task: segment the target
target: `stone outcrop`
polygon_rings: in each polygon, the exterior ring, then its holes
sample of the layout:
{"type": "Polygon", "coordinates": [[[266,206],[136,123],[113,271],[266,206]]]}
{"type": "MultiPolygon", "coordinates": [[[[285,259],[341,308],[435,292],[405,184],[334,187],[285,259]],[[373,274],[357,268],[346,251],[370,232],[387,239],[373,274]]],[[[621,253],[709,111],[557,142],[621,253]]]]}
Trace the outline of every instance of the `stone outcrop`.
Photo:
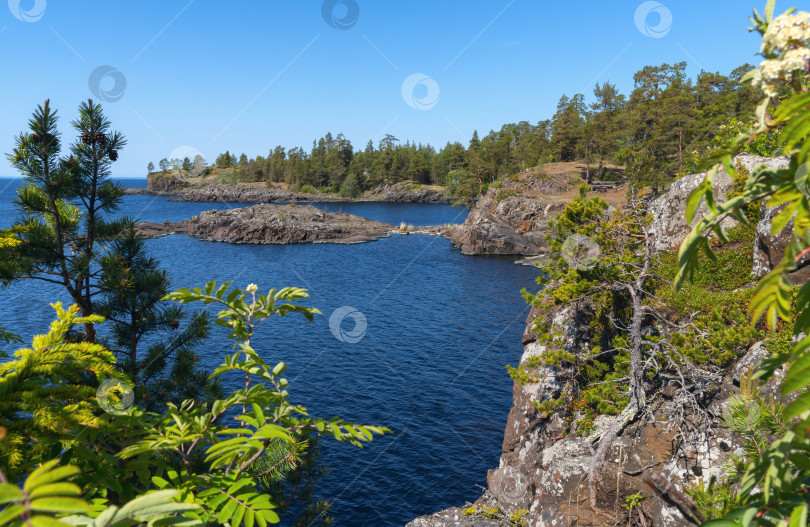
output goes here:
{"type": "Polygon", "coordinates": [[[471,255],[490,254],[517,255],[536,255],[542,252],[543,246],[526,237],[522,236],[509,224],[502,219],[490,213],[480,209],[475,209],[469,215],[464,224],[453,229],[450,239],[454,246],[458,247],[463,254],[471,255]]]}
{"type": "Polygon", "coordinates": [[[158,194],[168,194],[176,192],[189,186],[189,183],[173,174],[156,172],[147,175],[147,191],[158,194]]]}
{"type": "Polygon", "coordinates": [[[472,255],[487,254],[536,256],[548,252],[545,240],[547,220],[563,210],[566,202],[562,199],[556,200],[554,196],[571,190],[568,186],[541,175],[525,175],[514,180],[504,179],[502,187],[489,189],[474,205],[464,224],[455,227],[449,236],[453,244],[464,254],[472,255]]]}
{"type": "Polygon", "coordinates": [[[401,183],[391,184],[384,183],[379,186],[364,193],[360,200],[363,201],[376,201],[396,203],[434,203],[449,204],[453,203],[453,197],[444,194],[444,189],[440,187],[425,185],[412,184],[409,182],[399,182],[401,183]]]}
{"type": "MultiPolygon", "coordinates": [[[[705,179],[706,173],[700,173],[686,176],[675,181],[667,192],[655,199],[650,206],[650,212],[654,218],[651,228],[655,238],[655,250],[675,250],[690,231],[708,212],[705,201],[701,203],[691,225],[687,225],[685,218],[686,206],[686,201],[691,191],[705,179]]],[[[760,165],[783,167],[787,166],[787,158],[769,158],[747,154],[740,154],[735,159],[735,163],[743,166],[749,171],[760,165]]],[[[734,183],[726,171],[721,169],[715,178],[714,185],[716,201],[721,202],[726,198],[726,194],[734,188],[734,183]]],[[[727,229],[738,224],[737,220],[727,217],[722,224],[723,229],[727,229]]]]}
{"type": "MultiPolygon", "coordinates": [[[[516,382],[513,388],[513,405],[508,417],[499,466],[487,474],[487,491],[474,505],[498,508],[509,513],[522,509],[528,510],[527,527],[543,527],[613,525],[617,518],[609,518],[590,509],[588,479],[592,445],[588,437],[577,435],[558,414],[540,414],[533,403],[560,397],[568,378],[567,371],[549,366],[530,366],[531,382],[523,385],[516,382]]],[[[646,496],[653,496],[652,490],[641,480],[646,474],[660,474],[682,492],[686,484],[723,475],[724,465],[731,454],[740,454],[743,448],[736,436],[717,425],[688,433],[679,439],[672,417],[684,403],[675,397],[676,383],[674,378],[649,408],[649,413],[627,427],[609,448],[598,486],[597,505],[601,510],[623,515],[624,497],[641,492],[646,496]]],[[[757,343],[724,374],[717,374],[696,384],[691,392],[712,415],[721,416],[728,400],[736,391],[742,373],[768,353],[762,343],[757,343]]],[[[592,308],[586,305],[560,307],[544,316],[552,332],[559,332],[568,352],[582,354],[590,341],[592,308]]],[[[407,527],[506,525],[477,515],[465,515],[458,507],[414,519],[407,527]]],[[[670,527],[681,525],[679,514],[656,497],[645,500],[643,508],[652,525],[670,527]]],[[[527,320],[521,364],[526,365],[530,358],[547,353],[549,349],[532,331],[533,319],[540,314],[534,309],[527,320]]],[[[776,394],[780,375],[762,387],[762,394],[776,394]]],[[[606,428],[613,417],[601,416],[595,422],[595,429],[606,428]]]]}
{"type": "MultiPolygon", "coordinates": [[[[763,203],[760,213],[760,220],[757,225],[754,246],[752,273],[755,278],[761,278],[781,263],[786,249],[790,243],[794,227],[793,220],[788,221],[784,228],[776,234],[772,234],[772,221],[784,209],[783,205],[775,207],[767,207],[763,203]]],[[[804,256],[799,263],[798,269],[789,275],[791,280],[794,284],[802,284],[810,280],[810,256],[804,256]]]]}
{"type": "Polygon", "coordinates": [[[206,185],[202,187],[183,189],[175,194],[169,201],[224,203],[270,203],[304,201],[330,201],[329,199],[307,200],[301,195],[282,188],[269,188],[264,186],[246,185],[206,185]]]}
{"type": "MultiPolygon", "coordinates": [[[[675,181],[667,192],[655,199],[650,205],[650,212],[654,218],[651,227],[654,238],[654,246],[656,250],[676,250],[678,246],[688,234],[694,225],[698,223],[708,212],[705,202],[701,203],[691,225],[687,224],[685,219],[686,201],[689,195],[705,178],[705,173],[687,175],[675,181]]],[[[717,201],[723,201],[727,192],[733,188],[734,183],[730,177],[724,170],[716,175],[714,188],[717,201]]],[[[730,218],[723,221],[723,228],[729,228],[738,224],[736,220],[730,218]]]]}
{"type": "Polygon", "coordinates": [[[181,222],[169,222],[158,224],[146,222],[138,224],[138,232],[145,237],[153,237],[171,234],[186,234],[205,240],[241,244],[343,243],[357,243],[376,240],[389,235],[395,226],[370,220],[349,214],[335,213],[326,213],[312,206],[286,206],[262,204],[249,207],[221,211],[211,210],[181,222]]]}
{"type": "MultiPolygon", "coordinates": [[[[550,366],[538,366],[529,359],[549,353],[549,347],[532,332],[532,321],[542,314],[534,308],[529,316],[523,338],[524,350],[520,362],[529,369],[530,383],[513,385],[513,405],[508,416],[499,466],[488,472],[486,493],[474,504],[478,507],[497,507],[505,512],[528,509],[527,526],[534,527],[613,525],[622,518],[607,518],[590,508],[588,479],[593,446],[589,438],[577,434],[558,414],[540,414],[534,403],[557,398],[562,394],[569,375],[566,370],[550,366]]],[[[603,511],[623,511],[624,497],[641,492],[647,497],[654,494],[641,478],[658,473],[681,491],[701,477],[706,482],[713,476],[722,476],[729,456],[743,452],[740,439],[717,423],[730,398],[738,391],[742,376],[771,353],[762,342],[757,342],[728,368],[695,381],[689,389],[702,409],[712,418],[711,426],[690,430],[680,438],[671,418],[683,409],[683,401],[678,399],[675,380],[670,381],[647,408],[648,412],[623,430],[608,450],[605,464],[599,475],[597,506],[603,511]]],[[[706,174],[697,174],[677,180],[670,190],[652,203],[653,227],[658,251],[678,247],[692,227],[685,222],[685,203],[689,194],[704,178],[706,174]]],[[[543,315],[551,333],[557,334],[570,354],[584,354],[591,339],[591,307],[583,303],[556,309],[543,315]]],[[[781,261],[792,228],[790,224],[775,236],[771,236],[771,222],[780,209],[763,207],[755,248],[755,270],[760,277],[781,261]]],[[[407,527],[507,525],[478,515],[465,515],[459,507],[414,519],[407,527]]],[[[669,527],[682,524],[679,513],[655,497],[645,500],[643,508],[651,525],[669,527]]],[[[779,168],[787,167],[787,160],[740,154],[735,161],[750,171],[761,165],[779,168]]],[[[759,389],[763,397],[780,396],[779,386],[785,374],[784,366],[759,389]]],[[[716,198],[721,201],[733,187],[733,180],[721,170],[715,181],[716,198]]],[[[501,222],[511,226],[519,219],[513,209],[497,215],[501,222]]],[[[596,430],[605,430],[614,417],[600,416],[594,424],[596,430]]],[[[795,282],[810,278],[809,266],[796,272],[795,282]],[[801,280],[799,273],[809,273],[801,280]]],[[[474,217],[471,213],[471,225],[485,224],[486,216],[474,217]]],[[[697,221],[708,212],[704,203],[696,215],[697,221]]],[[[731,219],[723,226],[727,228],[737,224],[731,219]]],[[[482,208],[494,205],[489,201],[481,204],[482,208]]]]}

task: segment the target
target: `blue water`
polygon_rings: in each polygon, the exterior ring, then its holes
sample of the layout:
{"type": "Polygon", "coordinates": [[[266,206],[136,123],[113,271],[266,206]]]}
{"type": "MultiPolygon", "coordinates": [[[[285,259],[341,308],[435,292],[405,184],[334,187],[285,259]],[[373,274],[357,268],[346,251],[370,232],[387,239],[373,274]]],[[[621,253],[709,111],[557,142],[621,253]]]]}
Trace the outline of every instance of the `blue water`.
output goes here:
{"type": "MultiPolygon", "coordinates": [[[[522,327],[529,310],[519,294],[522,287],[533,288],[537,270],[513,264],[513,259],[463,256],[445,238],[417,235],[392,237],[360,245],[234,245],[204,242],[179,234],[148,241],[149,251],[166,266],[176,287],[202,286],[208,280],[232,280],[242,288],[252,282],[265,290],[271,287],[300,286],[310,289],[309,303],[324,312],[312,325],[292,316],[272,321],[260,330],[253,344],[268,362],[285,361],[293,402],[307,407],[311,415],[329,417],[336,415],[355,422],[388,426],[394,433],[377,439],[364,449],[326,439],[321,444],[321,461],[331,469],[316,489],[316,495],[333,503],[332,513],[338,526],[371,525],[402,525],[417,516],[477,499],[486,485],[486,470],[497,467],[513,386],[503,366],[520,360],[522,327]],[[352,344],[337,339],[329,329],[329,316],[340,306],[349,306],[363,313],[368,325],[361,341],[352,344]]],[[[48,302],[65,297],[59,289],[31,281],[1,291],[0,316],[12,330],[25,335],[44,330],[51,315],[48,302]]],[[[344,210],[382,221],[426,225],[462,222],[465,212],[445,205],[353,203],[325,205],[330,210],[344,210]]],[[[210,208],[226,208],[223,204],[177,203],[149,196],[126,196],[121,213],[153,221],[180,220],[210,208]]],[[[232,348],[218,331],[199,353],[206,368],[214,368],[232,348]]],[[[11,204],[16,183],[0,180],[0,227],[7,227],[17,215],[11,204]]],[[[342,330],[352,332],[354,323],[346,319],[342,330]]]]}

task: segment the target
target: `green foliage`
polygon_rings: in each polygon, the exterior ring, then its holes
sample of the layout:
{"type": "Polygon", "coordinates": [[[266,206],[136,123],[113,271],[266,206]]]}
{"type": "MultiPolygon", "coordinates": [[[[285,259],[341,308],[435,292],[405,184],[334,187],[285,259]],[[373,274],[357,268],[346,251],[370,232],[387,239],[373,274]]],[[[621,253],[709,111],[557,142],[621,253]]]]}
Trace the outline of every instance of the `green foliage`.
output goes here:
{"type": "MultiPolygon", "coordinates": [[[[160,524],[226,523],[234,527],[274,524],[296,503],[306,523],[329,524],[327,502],[313,500],[312,483],[323,471],[316,464],[315,445],[321,436],[361,446],[389,430],[381,427],[356,424],[337,417],[329,419],[310,416],[305,407],[292,403],[283,361],[269,366],[250,345],[256,325],[271,319],[297,313],[311,321],[319,310],[297,304],[309,295],[301,288],[283,288],[259,295],[254,284],[243,291],[209,282],[204,289],[180,290],[168,296],[180,303],[200,302],[221,307],[215,322],[229,330],[236,348],[211,375],[212,379],[237,375],[243,379],[243,388],[206,402],[186,400],[178,404],[168,403],[161,414],[147,413],[134,405],[115,415],[99,413],[94,384],[108,375],[122,376],[116,371],[114,354],[97,344],[69,341],[70,327],[89,321],[77,315],[76,306],[65,312],[56,304],[59,320],[53,324],[49,334],[35,337],[32,348],[18,351],[16,360],[0,365],[0,465],[13,481],[22,481],[39,464],[58,456],[52,463],[77,466],[69,472],[75,486],[63,486],[61,491],[81,489],[81,503],[89,503],[88,517],[70,517],[63,521],[83,525],[132,525],[125,518],[148,522],[160,516],[160,524]]],[[[11,502],[25,501],[13,484],[5,489],[11,502]]],[[[39,510],[16,509],[6,512],[8,520],[39,510]]],[[[56,504],[46,511],[62,515],[76,510],[56,504]]],[[[40,519],[39,525],[57,525],[40,519]]],[[[102,322],[96,315],[90,322],[102,322]]]]}
{"type": "Polygon", "coordinates": [[[785,405],[772,396],[767,399],[762,396],[750,371],[741,375],[740,393],[731,397],[722,418],[722,426],[738,434],[743,439],[744,462],[759,458],[775,438],[785,433],[789,427],[784,415],[785,405]]]}
{"type": "MultiPolygon", "coordinates": [[[[110,338],[101,343],[113,350],[120,359],[118,367],[135,385],[138,395],[150,409],[159,409],[167,399],[178,403],[187,398],[203,398],[212,395],[217,387],[206,381],[207,373],[196,371],[193,348],[205,335],[208,320],[201,314],[194,316],[188,325],[180,331],[181,310],[175,305],[167,306],[163,298],[170,288],[167,274],[159,268],[159,263],[147,255],[143,241],[136,234],[133,221],[127,218],[108,219],[120,206],[124,190],[111,180],[112,166],[126,142],[122,134],[113,130],[101,106],[90,101],[80,104],[78,118],[71,123],[78,136],[69,147],[69,155],[62,155],[57,115],[47,101],[37,109],[29,122],[29,132],[20,134],[8,159],[24,176],[24,184],[19,188],[16,204],[22,214],[11,230],[4,231],[0,237],[0,279],[5,285],[19,279],[34,279],[63,286],[85,319],[84,339],[90,343],[98,341],[92,315],[100,313],[113,323],[110,338]],[[160,341],[143,350],[149,337],[160,337],[160,341]]],[[[194,164],[202,166],[205,160],[197,156],[194,164]]],[[[165,178],[174,178],[169,174],[161,174],[165,178]]],[[[192,161],[186,158],[186,169],[192,161]]]]}
{"type": "Polygon", "coordinates": [[[206,400],[220,393],[220,385],[207,380],[208,372],[196,368],[200,357],[194,351],[206,337],[210,326],[209,317],[204,311],[194,314],[185,326],[180,328],[184,315],[182,308],[164,298],[170,291],[170,281],[166,272],[160,269],[160,262],[147,255],[144,241],[135,233],[134,227],[129,227],[109,247],[109,253],[101,259],[102,273],[99,281],[105,292],[95,303],[95,308],[111,325],[110,339],[104,341],[105,345],[117,354],[119,367],[134,383],[135,395],[148,410],[159,411],[168,402],[179,404],[186,399],[206,400]]]}
{"type": "Polygon", "coordinates": [[[473,505],[462,509],[462,513],[466,516],[478,517],[490,520],[499,520],[499,526],[500,524],[516,527],[526,527],[529,511],[525,509],[519,509],[510,513],[497,507],[482,506],[480,507],[473,505]]]}
{"type": "Polygon", "coordinates": [[[629,511],[632,512],[632,510],[640,505],[646,497],[643,493],[639,492],[625,497],[625,504],[622,506],[629,511]]]}
{"type": "MultiPolygon", "coordinates": [[[[781,386],[783,397],[792,397],[786,407],[776,406],[763,408],[759,403],[746,405],[738,401],[725,417],[726,425],[736,430],[746,438],[747,457],[732,508],[722,519],[709,521],[709,525],[807,525],[810,464],[810,338],[804,336],[810,331],[810,285],[806,284],[796,292],[787,276],[795,270],[810,240],[810,203],[802,191],[806,184],[805,164],[810,160],[810,142],[807,137],[810,130],[810,93],[802,88],[801,74],[797,71],[783,81],[783,87],[794,89],[795,95],[782,102],[771,115],[767,112],[769,97],[758,108],[756,129],[734,139],[729,146],[709,161],[722,164],[730,175],[737,175],[731,159],[754,136],[780,128],[779,142],[784,153],[791,157],[788,169],[758,167],[747,177],[741,194],[723,203],[716,203],[711,183],[719,169],[715,164],[702,184],[689,196],[687,204],[687,221],[691,221],[700,202],[705,199],[710,213],[699,222],[681,245],[676,285],[681,286],[694,277],[700,266],[698,255],[701,251],[711,258],[715,255],[706,235],[712,233],[725,240],[720,224],[721,219],[730,214],[746,222],[745,208],[750,204],[764,199],[766,206],[782,206],[783,210],[772,222],[773,234],[778,233],[793,219],[792,239],[782,262],[759,282],[749,306],[749,313],[755,322],[764,317],[769,328],[776,330],[780,322],[791,324],[798,341],[790,352],[772,355],[761,364],[759,376],[768,380],[780,366],[787,364],[788,368],[781,386]],[[764,433],[777,437],[771,440],[764,433]]],[[[768,0],[764,16],[754,11],[753,28],[765,37],[774,19],[774,0],[768,0]]],[[[766,60],[776,60],[773,53],[763,46],[766,60]]],[[[807,47],[807,41],[791,41],[791,46],[807,47]]],[[[756,78],[762,72],[755,72],[749,77],[756,78]]]]}
{"type": "Polygon", "coordinates": [[[70,342],[68,335],[74,325],[101,321],[100,317],[83,318],[79,316],[76,305],[65,311],[58,302],[54,306],[58,320],[52,323],[48,334],[34,336],[31,347],[18,350],[13,354],[15,358],[0,365],[0,424],[5,430],[0,446],[0,465],[9,477],[15,478],[27,472],[40,460],[50,455],[54,445],[68,444],[75,439],[69,432],[87,426],[100,426],[103,421],[97,414],[96,389],[88,382],[92,379],[102,380],[107,376],[124,377],[116,371],[114,355],[99,345],[82,342],[70,342]]]}
{"type": "Polygon", "coordinates": [[[544,314],[555,306],[575,304],[589,312],[589,341],[578,345],[576,353],[570,349],[571,343],[559,335],[549,334],[542,315],[535,320],[535,329],[539,335],[538,340],[548,348],[544,353],[508,370],[513,379],[521,383],[537,382],[536,373],[539,366],[559,368],[564,374],[566,389],[560,398],[535,402],[542,416],[561,411],[571,425],[575,425],[578,434],[590,434],[597,415],[618,415],[630,401],[625,384],[630,373],[629,341],[626,333],[618,330],[621,325],[628,327],[631,315],[630,296],[623,284],[636,280],[632,277],[643,258],[645,237],[642,233],[649,220],[644,213],[633,210],[638,204],[608,214],[606,201],[598,197],[587,197],[587,187],[582,187],[579,196],[549,223],[548,243],[551,250],[538,283],[547,286],[534,296],[524,290],[524,298],[544,314]],[[600,248],[597,266],[574,267],[566,257],[565,241],[574,236],[585,237],[600,248]]]}
{"type": "Polygon", "coordinates": [[[362,189],[358,178],[356,174],[350,173],[341,185],[339,193],[341,197],[356,198],[362,194],[362,189]]]}
{"type": "Polygon", "coordinates": [[[80,486],[65,480],[79,473],[78,468],[70,465],[58,466],[58,458],[42,464],[28,476],[22,488],[9,483],[0,483],[0,505],[6,506],[0,514],[0,524],[15,527],[27,525],[37,527],[66,527],[73,525],[96,527],[124,527],[143,524],[154,525],[201,525],[192,517],[185,517],[185,513],[200,508],[196,505],[172,500],[180,493],[171,489],[151,493],[137,497],[121,507],[111,506],[104,508],[100,501],[92,505],[81,498],[80,486]],[[67,515],[65,513],[87,513],[67,515]]]}
{"type": "MultiPolygon", "coordinates": [[[[116,237],[131,221],[127,218],[109,220],[105,216],[117,210],[124,189],[110,180],[111,165],[118,157],[118,151],[127,144],[122,134],[113,131],[100,105],[89,101],[80,105],[78,118],[71,123],[79,137],[70,146],[70,156],[63,156],[56,112],[46,100],[34,113],[29,123],[29,131],[16,137],[14,150],[7,156],[13,167],[20,171],[25,183],[19,188],[16,204],[24,216],[15,223],[16,244],[0,248],[0,279],[5,284],[20,278],[31,278],[61,284],[86,316],[92,314],[92,298],[97,292],[98,258],[104,252],[103,245],[116,237]]],[[[95,340],[93,324],[89,322],[85,328],[86,339],[95,340]]]]}
{"type": "MultiPolygon", "coordinates": [[[[753,279],[751,272],[753,260],[754,229],[750,226],[743,225],[731,229],[728,233],[729,243],[724,246],[716,245],[718,249],[715,253],[716,258],[712,259],[703,254],[699,256],[700,267],[696,271],[691,284],[701,289],[713,292],[726,292],[733,291],[751,283],[753,279]]],[[[668,280],[673,280],[677,275],[679,267],[677,254],[673,252],[664,252],[659,259],[660,264],[659,271],[662,276],[668,280]]]]}
{"type": "Polygon", "coordinates": [[[701,476],[696,482],[685,489],[686,494],[693,500],[698,510],[709,520],[720,518],[729,513],[732,509],[735,499],[735,494],[732,484],[726,480],[718,483],[714,477],[707,484],[701,476]]]}

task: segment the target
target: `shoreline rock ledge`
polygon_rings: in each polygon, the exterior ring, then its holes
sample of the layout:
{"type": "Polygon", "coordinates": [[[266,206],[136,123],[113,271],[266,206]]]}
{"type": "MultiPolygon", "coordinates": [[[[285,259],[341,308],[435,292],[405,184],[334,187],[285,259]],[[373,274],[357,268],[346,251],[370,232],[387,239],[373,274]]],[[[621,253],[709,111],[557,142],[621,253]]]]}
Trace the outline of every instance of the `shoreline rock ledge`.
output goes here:
{"type": "Polygon", "coordinates": [[[144,222],[137,224],[137,231],[142,237],[153,238],[173,234],[187,234],[204,240],[240,244],[340,243],[345,244],[368,242],[388,236],[395,226],[344,213],[327,213],[311,205],[303,206],[261,204],[255,206],[224,210],[210,210],[184,221],[158,223],[144,222]]]}

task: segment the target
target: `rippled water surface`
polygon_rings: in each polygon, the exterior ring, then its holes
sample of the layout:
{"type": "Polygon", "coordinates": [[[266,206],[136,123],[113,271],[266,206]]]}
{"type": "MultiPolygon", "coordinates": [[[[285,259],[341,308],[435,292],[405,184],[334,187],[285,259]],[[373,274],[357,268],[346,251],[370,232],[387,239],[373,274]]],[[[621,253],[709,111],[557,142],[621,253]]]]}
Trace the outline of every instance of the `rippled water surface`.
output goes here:
{"type": "MultiPolygon", "coordinates": [[[[511,382],[503,366],[517,363],[521,353],[521,335],[528,310],[519,290],[534,287],[536,269],[515,265],[512,258],[462,256],[446,239],[422,235],[394,236],[371,243],[352,245],[234,245],[200,241],[182,234],[147,241],[149,250],[168,269],[175,287],[197,287],[209,280],[233,281],[242,288],[253,281],[262,289],[294,285],[310,289],[309,303],[324,312],[312,325],[290,315],[260,329],[256,347],[268,362],[285,361],[293,402],[307,407],[311,415],[327,417],[337,415],[355,422],[388,426],[394,433],[377,439],[364,449],[328,440],[321,442],[322,462],[331,469],[317,489],[318,496],[332,501],[336,525],[404,525],[409,519],[480,497],[488,469],[497,467],[507,415],[511,404],[511,382]],[[338,340],[329,329],[329,315],[344,305],[361,312],[367,320],[367,331],[358,343],[338,340]]],[[[47,302],[67,299],[60,289],[29,280],[1,291],[0,315],[11,330],[25,335],[44,330],[53,314],[47,302]]],[[[432,225],[462,222],[467,211],[445,205],[367,203],[316,205],[395,224],[432,225]]],[[[165,197],[127,196],[120,213],[151,221],[179,221],[208,209],[240,206],[232,204],[170,202],[165,197]]],[[[17,215],[11,203],[18,181],[0,180],[0,227],[8,227],[17,215]]],[[[199,353],[206,368],[215,368],[230,346],[217,331],[199,353]]],[[[349,318],[342,325],[344,332],[354,330],[349,318]]]]}

